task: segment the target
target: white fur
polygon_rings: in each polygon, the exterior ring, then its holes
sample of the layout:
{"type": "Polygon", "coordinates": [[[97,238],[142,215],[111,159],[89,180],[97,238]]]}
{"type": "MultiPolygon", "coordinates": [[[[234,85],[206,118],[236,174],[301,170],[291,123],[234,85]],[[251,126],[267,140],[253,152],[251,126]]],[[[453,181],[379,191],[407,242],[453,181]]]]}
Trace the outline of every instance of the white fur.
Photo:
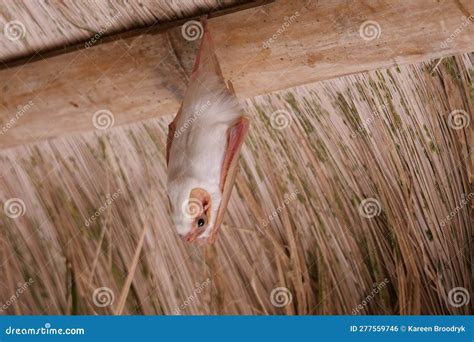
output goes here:
{"type": "Polygon", "coordinates": [[[182,212],[182,206],[189,198],[191,190],[198,187],[206,190],[211,196],[211,215],[208,228],[199,237],[206,238],[213,229],[221,200],[220,180],[222,165],[227,144],[227,133],[232,124],[241,116],[240,107],[235,97],[228,92],[223,81],[216,74],[205,68],[201,68],[193,76],[185,96],[180,117],[176,124],[176,131],[169,154],[168,177],[168,192],[172,206],[173,216],[177,231],[181,235],[185,235],[191,231],[192,221],[182,212]]]}

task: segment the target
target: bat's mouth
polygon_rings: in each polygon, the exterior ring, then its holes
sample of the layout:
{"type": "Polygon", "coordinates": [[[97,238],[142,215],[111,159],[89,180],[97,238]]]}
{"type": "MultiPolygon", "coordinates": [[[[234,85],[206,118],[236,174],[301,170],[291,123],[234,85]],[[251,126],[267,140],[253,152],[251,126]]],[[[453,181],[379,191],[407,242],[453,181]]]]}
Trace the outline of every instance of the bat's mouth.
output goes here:
{"type": "Polygon", "coordinates": [[[196,241],[197,238],[203,233],[202,230],[194,229],[193,228],[190,232],[182,237],[185,242],[189,242],[190,243],[196,241]]]}
{"type": "Polygon", "coordinates": [[[216,229],[216,227],[208,227],[204,229],[200,228],[197,228],[193,227],[190,232],[183,236],[182,239],[186,242],[191,243],[197,241],[204,243],[211,242],[212,242],[211,237],[215,236],[214,235],[213,233],[216,229]]]}

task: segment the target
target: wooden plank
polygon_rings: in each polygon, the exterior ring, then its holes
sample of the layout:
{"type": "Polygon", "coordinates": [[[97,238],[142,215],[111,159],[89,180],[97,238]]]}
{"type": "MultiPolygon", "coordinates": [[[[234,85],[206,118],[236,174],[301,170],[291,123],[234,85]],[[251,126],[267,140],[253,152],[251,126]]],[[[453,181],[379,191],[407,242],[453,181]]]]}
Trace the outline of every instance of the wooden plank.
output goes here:
{"type": "MultiPolygon", "coordinates": [[[[299,85],[358,72],[457,54],[474,50],[473,2],[468,0],[453,0],[373,1],[353,3],[349,1],[321,1],[315,2],[299,0],[290,2],[282,1],[211,19],[210,23],[224,75],[231,80],[238,95],[245,98],[299,85]],[[363,28],[375,28],[374,36],[363,28]]],[[[6,132],[0,128],[0,148],[27,143],[72,132],[95,129],[92,118],[97,111],[104,110],[113,116],[114,125],[119,125],[156,116],[176,113],[181,100],[197,42],[184,39],[180,28],[163,31],[155,28],[136,36],[123,35],[86,49],[72,51],[16,67],[0,70],[0,121],[3,127],[15,117],[14,123],[6,132]],[[25,106],[30,100],[33,104],[20,116],[18,106],[25,106]]]]}

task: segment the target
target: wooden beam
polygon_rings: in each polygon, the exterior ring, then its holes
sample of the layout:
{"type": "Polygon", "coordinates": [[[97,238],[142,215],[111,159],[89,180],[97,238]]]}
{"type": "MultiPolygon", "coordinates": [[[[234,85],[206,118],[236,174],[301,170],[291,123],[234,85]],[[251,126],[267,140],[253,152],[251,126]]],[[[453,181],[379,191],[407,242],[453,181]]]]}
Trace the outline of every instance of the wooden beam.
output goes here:
{"type": "MultiPolygon", "coordinates": [[[[359,2],[335,1],[280,0],[262,7],[249,9],[210,19],[210,26],[224,74],[232,82],[239,97],[246,98],[316,81],[364,71],[474,51],[474,3],[470,0],[425,0],[399,1],[387,0],[359,2]]],[[[0,148],[14,146],[73,132],[95,129],[92,118],[97,111],[104,110],[112,113],[115,126],[157,116],[176,113],[181,100],[197,44],[184,38],[181,28],[161,29],[153,28],[136,35],[120,35],[86,49],[78,49],[32,62],[0,70],[0,148]]]]}

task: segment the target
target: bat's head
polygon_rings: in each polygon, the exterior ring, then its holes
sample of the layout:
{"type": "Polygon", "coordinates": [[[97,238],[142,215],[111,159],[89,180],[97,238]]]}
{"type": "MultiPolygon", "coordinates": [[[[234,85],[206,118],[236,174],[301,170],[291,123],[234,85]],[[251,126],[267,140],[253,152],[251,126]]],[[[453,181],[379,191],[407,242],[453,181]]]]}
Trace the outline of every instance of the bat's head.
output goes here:
{"type": "Polygon", "coordinates": [[[169,195],[173,218],[177,232],[186,242],[201,241],[206,241],[214,229],[221,198],[220,188],[207,184],[199,184],[191,179],[178,182],[171,182],[168,186],[169,195]]]}

